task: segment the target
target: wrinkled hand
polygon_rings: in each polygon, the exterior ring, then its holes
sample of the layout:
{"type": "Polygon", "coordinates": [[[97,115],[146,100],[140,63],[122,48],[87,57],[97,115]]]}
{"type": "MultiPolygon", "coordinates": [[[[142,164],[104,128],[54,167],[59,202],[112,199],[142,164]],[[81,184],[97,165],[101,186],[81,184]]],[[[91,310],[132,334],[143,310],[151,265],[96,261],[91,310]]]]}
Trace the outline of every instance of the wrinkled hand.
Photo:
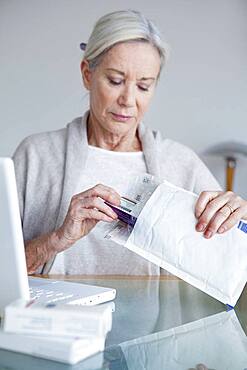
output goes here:
{"type": "Polygon", "coordinates": [[[242,219],[247,220],[247,202],[239,196],[234,193],[230,191],[225,192],[215,191],[205,191],[200,194],[195,207],[195,215],[198,220],[196,227],[196,231],[203,232],[206,238],[210,238],[216,233],[224,233],[230,229],[242,219]]]}
{"type": "MultiPolygon", "coordinates": [[[[111,222],[117,219],[116,213],[108,206],[104,202],[105,200],[117,206],[120,204],[120,196],[113,188],[99,184],[91,188],[72,197],[68,211],[62,226],[59,228],[58,233],[60,240],[65,240],[72,244],[89,233],[94,226],[100,221],[111,222]]],[[[64,246],[61,242],[61,250],[66,249],[68,245],[64,246]]]]}

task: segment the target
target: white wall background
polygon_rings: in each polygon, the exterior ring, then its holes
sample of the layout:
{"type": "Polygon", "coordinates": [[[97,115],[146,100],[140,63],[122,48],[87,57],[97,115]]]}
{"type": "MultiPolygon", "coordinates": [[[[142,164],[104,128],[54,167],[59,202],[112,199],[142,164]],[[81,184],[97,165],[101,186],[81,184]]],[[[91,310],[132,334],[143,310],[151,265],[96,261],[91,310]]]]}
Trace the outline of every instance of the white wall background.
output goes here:
{"type": "MultiPolygon", "coordinates": [[[[0,127],[0,155],[11,155],[18,144],[24,137],[33,133],[62,127],[74,117],[82,114],[88,104],[86,92],[82,87],[79,67],[81,54],[78,44],[82,41],[86,42],[93,26],[98,17],[110,11],[128,8],[140,10],[148,17],[154,20],[163,33],[164,38],[171,46],[172,51],[170,61],[166,71],[161,78],[153,103],[146,117],[146,122],[152,127],[162,131],[163,135],[179,141],[191,147],[199,154],[210,145],[222,141],[235,140],[247,143],[247,0],[162,0],[158,1],[130,0],[89,1],[79,0],[0,0],[0,108],[1,112],[0,127]]],[[[238,162],[235,185],[235,190],[247,198],[247,159],[242,159],[238,162]]],[[[206,162],[219,181],[224,185],[224,161],[220,158],[206,158],[206,162]]]]}

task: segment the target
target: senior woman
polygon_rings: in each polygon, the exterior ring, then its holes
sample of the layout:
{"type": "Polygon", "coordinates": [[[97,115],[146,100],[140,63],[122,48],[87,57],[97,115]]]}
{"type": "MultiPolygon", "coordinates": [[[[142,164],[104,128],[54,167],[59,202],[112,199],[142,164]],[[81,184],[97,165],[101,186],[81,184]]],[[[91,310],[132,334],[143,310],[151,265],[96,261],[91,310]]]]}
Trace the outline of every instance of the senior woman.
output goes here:
{"type": "MultiPolygon", "coordinates": [[[[198,232],[203,232],[206,238],[212,237],[216,232],[221,233],[226,231],[234,225],[242,218],[247,218],[247,202],[231,192],[222,192],[213,176],[196,155],[191,150],[180,144],[168,139],[162,139],[160,134],[152,131],[141,122],[151,101],[161,70],[167,59],[167,49],[163,44],[157,28],[139,12],[128,10],[108,14],[99,19],[94,28],[87,44],[81,44],[85,51],[81,66],[81,71],[84,85],[89,93],[90,108],[83,117],[75,119],[66,128],[56,131],[34,135],[25,139],[16,150],[14,158],[25,244],[28,273],[37,271],[68,274],[112,274],[159,275],[161,271],[158,267],[111,241],[104,240],[100,227],[101,221],[114,222],[118,216],[103,201],[118,205],[130,178],[138,174],[148,172],[161,180],[165,179],[176,185],[200,194],[195,211],[198,221],[196,228],[198,232]]],[[[169,124],[164,116],[164,125],[169,124]]]]}

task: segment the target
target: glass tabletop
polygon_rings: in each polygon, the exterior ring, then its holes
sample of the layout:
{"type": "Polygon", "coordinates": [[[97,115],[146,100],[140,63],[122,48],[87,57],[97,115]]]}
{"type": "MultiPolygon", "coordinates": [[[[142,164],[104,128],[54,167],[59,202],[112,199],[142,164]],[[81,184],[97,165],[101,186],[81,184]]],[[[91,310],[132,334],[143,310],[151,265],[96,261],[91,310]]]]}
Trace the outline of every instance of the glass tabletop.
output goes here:
{"type": "Polygon", "coordinates": [[[7,351],[0,350],[0,370],[5,369],[28,370],[49,369],[94,370],[98,369],[121,370],[157,370],[161,369],[174,370],[247,370],[247,286],[243,292],[234,310],[230,310],[227,306],[212,298],[199,290],[180,280],[172,277],[153,278],[141,277],[97,277],[93,278],[85,278],[78,280],[84,283],[113,287],[117,289],[117,296],[115,300],[115,311],[113,315],[113,323],[111,332],[107,335],[105,351],[94,356],[73,366],[7,351]]]}

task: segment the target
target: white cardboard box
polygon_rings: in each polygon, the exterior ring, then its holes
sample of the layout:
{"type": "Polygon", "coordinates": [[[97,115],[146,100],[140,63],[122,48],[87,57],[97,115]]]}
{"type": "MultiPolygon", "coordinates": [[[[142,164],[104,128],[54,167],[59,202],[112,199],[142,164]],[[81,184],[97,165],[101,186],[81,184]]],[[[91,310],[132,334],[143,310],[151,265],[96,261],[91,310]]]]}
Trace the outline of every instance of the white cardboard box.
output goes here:
{"type": "Polygon", "coordinates": [[[112,322],[112,305],[108,304],[86,307],[88,306],[52,305],[44,306],[35,304],[33,301],[17,300],[5,308],[5,313],[3,323],[3,328],[6,332],[27,334],[36,335],[50,335],[70,337],[86,337],[90,336],[97,337],[105,337],[107,332],[111,330],[112,322]]]}
{"type": "Polygon", "coordinates": [[[1,330],[0,331],[0,348],[16,352],[20,352],[26,354],[70,364],[74,364],[100,351],[104,351],[105,338],[96,337],[82,338],[68,338],[41,336],[36,336],[21,334],[7,333],[1,330]]]}

